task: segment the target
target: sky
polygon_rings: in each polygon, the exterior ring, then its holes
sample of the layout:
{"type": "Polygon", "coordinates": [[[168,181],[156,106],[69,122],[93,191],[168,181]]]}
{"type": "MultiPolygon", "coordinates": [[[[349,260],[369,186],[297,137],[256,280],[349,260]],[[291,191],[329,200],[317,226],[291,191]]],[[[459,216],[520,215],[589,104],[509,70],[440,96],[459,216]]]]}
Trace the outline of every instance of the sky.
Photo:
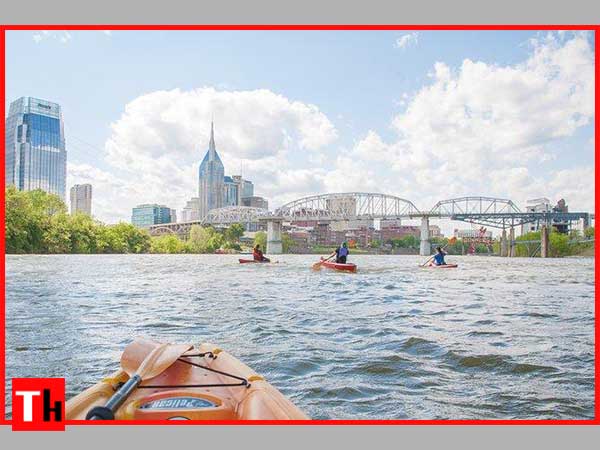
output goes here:
{"type": "Polygon", "coordinates": [[[67,186],[88,182],[93,185],[93,215],[104,222],[130,221],[132,207],[140,203],[161,203],[180,210],[198,191],[197,169],[208,147],[210,120],[214,117],[216,145],[228,175],[241,174],[255,183],[255,195],[267,197],[271,209],[307,195],[331,192],[382,192],[411,200],[421,210],[428,210],[439,200],[467,196],[488,196],[512,199],[523,209],[528,199],[547,197],[554,203],[564,197],[572,211],[594,211],[594,34],[585,32],[507,31],[100,31],[8,31],[6,38],[6,106],[20,96],[33,96],[62,104],[68,156],[67,186]]]}

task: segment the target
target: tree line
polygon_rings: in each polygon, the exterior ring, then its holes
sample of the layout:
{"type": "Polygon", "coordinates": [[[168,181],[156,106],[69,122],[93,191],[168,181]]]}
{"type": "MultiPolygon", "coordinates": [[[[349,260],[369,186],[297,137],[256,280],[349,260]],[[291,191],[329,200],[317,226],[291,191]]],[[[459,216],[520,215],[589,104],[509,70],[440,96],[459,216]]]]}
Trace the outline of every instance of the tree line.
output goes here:
{"type": "Polygon", "coordinates": [[[69,253],[92,254],[131,253],[213,253],[218,249],[240,249],[239,240],[245,231],[241,224],[234,224],[222,232],[210,227],[192,226],[188,241],[183,241],[175,235],[151,237],[148,231],[123,222],[113,225],[107,225],[83,213],[68,214],[67,207],[60,197],[41,190],[19,191],[13,185],[5,188],[5,251],[9,254],[62,254],[69,253]]]}

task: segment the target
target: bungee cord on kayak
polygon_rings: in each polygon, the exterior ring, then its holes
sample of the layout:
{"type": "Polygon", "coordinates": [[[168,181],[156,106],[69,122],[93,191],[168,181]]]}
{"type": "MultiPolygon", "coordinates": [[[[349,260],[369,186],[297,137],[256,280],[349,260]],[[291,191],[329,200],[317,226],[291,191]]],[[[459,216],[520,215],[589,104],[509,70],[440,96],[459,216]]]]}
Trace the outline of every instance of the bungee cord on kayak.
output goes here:
{"type": "Polygon", "coordinates": [[[307,416],[261,376],[230,354],[206,343],[195,346],[184,344],[161,344],[139,338],[127,346],[121,357],[121,369],[115,373],[69,400],[66,405],[66,420],[265,420],[307,420],[307,416]],[[189,358],[201,358],[205,363],[193,362],[189,358]],[[141,383],[151,379],[149,384],[141,383]]]}
{"type": "MultiPolygon", "coordinates": [[[[245,378],[221,371],[189,361],[180,358],[178,361],[212,372],[216,373],[239,380],[240,380],[240,383],[229,383],[207,384],[197,384],[163,385],[141,385],[137,387],[141,389],[160,388],[188,388],[211,387],[236,386],[244,386],[247,388],[251,387],[250,382],[245,378]]],[[[207,352],[196,355],[185,355],[185,357],[205,357],[207,354],[209,358],[216,359],[218,355],[215,355],[211,352],[207,352]]]]}

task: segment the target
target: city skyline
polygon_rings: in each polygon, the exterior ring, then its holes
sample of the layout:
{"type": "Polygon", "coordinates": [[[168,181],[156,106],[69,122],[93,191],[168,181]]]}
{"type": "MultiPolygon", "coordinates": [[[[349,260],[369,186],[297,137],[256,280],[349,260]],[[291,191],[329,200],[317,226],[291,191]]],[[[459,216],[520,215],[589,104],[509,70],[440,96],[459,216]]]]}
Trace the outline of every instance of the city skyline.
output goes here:
{"type": "MultiPolygon", "coordinates": [[[[164,56],[177,42],[206,50],[206,67],[193,65],[189,78],[159,69],[160,76],[139,77],[141,87],[133,89],[128,79],[117,86],[116,77],[107,77],[106,85],[117,88],[117,100],[110,102],[90,94],[98,105],[96,127],[105,131],[85,133],[81,117],[90,117],[83,106],[62,98],[69,95],[56,79],[52,84],[60,100],[74,113],[66,117],[67,141],[69,151],[69,185],[91,181],[95,190],[95,215],[108,222],[127,220],[133,206],[152,201],[181,210],[195,191],[193,184],[201,142],[208,141],[207,125],[213,112],[219,127],[223,164],[237,168],[243,160],[246,177],[255,181],[272,207],[313,193],[354,191],[383,192],[408,198],[425,210],[439,199],[468,195],[491,195],[510,198],[522,205],[530,198],[545,196],[555,202],[564,196],[573,210],[594,210],[593,141],[593,35],[582,33],[492,32],[397,32],[256,32],[208,33],[113,32],[109,37],[97,32],[76,32],[67,44],[55,39],[34,40],[31,32],[7,32],[7,57],[21,61],[24,48],[63,61],[83,51],[80,46],[108,47],[115,54],[101,57],[108,68],[123,63],[122,52],[136,45],[159,43],[157,53],[164,56]],[[266,55],[263,71],[240,53],[252,44],[266,55]],[[216,49],[227,49],[240,58],[239,75],[224,75],[230,65],[216,49]],[[325,59],[322,46],[338,60],[336,67],[325,59]],[[293,57],[280,51],[286,46],[297,50],[293,57]],[[349,81],[337,76],[343,68],[349,81]],[[279,64],[269,50],[284,59],[279,64]],[[305,63],[308,70],[292,72],[305,63]],[[293,69],[284,68],[293,59],[293,69]],[[329,78],[339,83],[335,90],[329,78]]],[[[35,83],[36,76],[26,77],[28,63],[7,68],[7,96],[20,95],[26,85],[49,91],[48,82],[35,83]]],[[[141,72],[150,64],[143,54],[134,58],[141,72]]],[[[95,65],[93,76],[102,72],[95,65]]]]}

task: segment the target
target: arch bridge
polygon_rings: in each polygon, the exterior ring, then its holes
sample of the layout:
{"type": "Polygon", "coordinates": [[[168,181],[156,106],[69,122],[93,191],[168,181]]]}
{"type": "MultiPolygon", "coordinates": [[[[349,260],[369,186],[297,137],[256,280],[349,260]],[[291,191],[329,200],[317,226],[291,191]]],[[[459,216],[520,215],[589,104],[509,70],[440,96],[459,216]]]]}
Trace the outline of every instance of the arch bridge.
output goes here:
{"type": "Polygon", "coordinates": [[[511,242],[515,227],[529,223],[551,224],[557,222],[567,222],[583,219],[587,225],[590,220],[590,213],[542,212],[521,211],[511,199],[480,196],[470,196],[441,200],[428,210],[419,210],[412,201],[392,195],[379,193],[347,192],[349,193],[331,193],[304,197],[285,204],[271,212],[264,209],[240,206],[232,206],[211,210],[207,216],[200,220],[180,223],[154,225],[149,228],[152,235],[172,233],[187,237],[192,225],[202,225],[227,226],[237,222],[245,224],[259,222],[266,223],[267,231],[267,249],[269,253],[281,253],[281,226],[284,221],[339,221],[369,219],[421,219],[421,244],[420,253],[427,256],[430,252],[429,233],[429,218],[443,218],[502,229],[502,241],[506,243],[506,230],[511,229],[511,242]]]}
{"type": "Polygon", "coordinates": [[[193,225],[197,225],[201,226],[210,225],[217,227],[225,227],[237,223],[247,224],[257,222],[260,218],[269,216],[269,211],[264,209],[252,207],[238,206],[230,206],[212,210],[202,219],[192,221],[164,224],[153,225],[149,227],[149,231],[152,236],[158,236],[166,234],[175,234],[183,238],[187,238],[193,225]]]}
{"type": "Polygon", "coordinates": [[[288,203],[275,210],[274,215],[289,220],[352,220],[386,218],[401,218],[412,217],[420,214],[419,209],[410,201],[396,196],[378,193],[371,193],[351,192],[349,193],[334,193],[305,197],[288,203]]]}

